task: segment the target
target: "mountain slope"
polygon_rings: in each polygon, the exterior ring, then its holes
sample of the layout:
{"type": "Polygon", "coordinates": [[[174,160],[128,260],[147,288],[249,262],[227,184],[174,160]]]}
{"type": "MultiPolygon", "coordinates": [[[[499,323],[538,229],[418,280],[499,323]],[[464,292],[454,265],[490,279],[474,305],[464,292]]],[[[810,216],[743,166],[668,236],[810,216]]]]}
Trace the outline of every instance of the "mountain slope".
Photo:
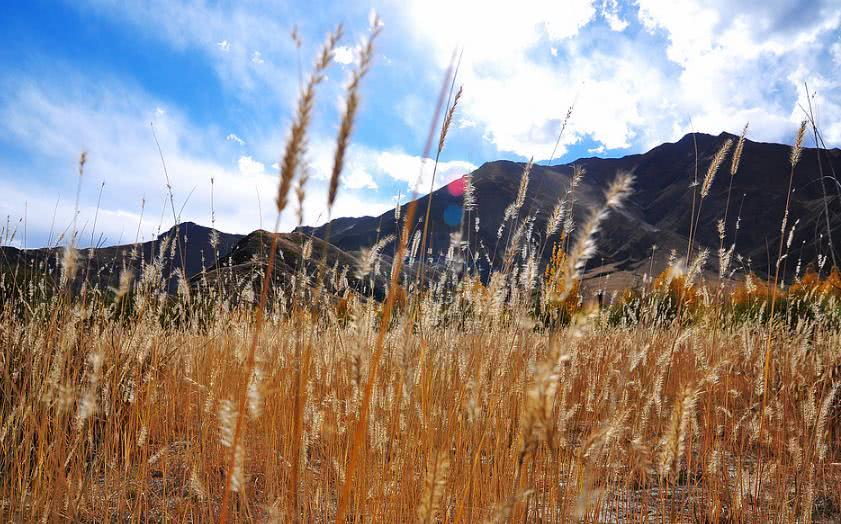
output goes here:
{"type": "MultiPolygon", "coordinates": [[[[702,134],[687,135],[677,142],[663,144],[645,153],[612,159],[584,158],[564,165],[534,166],[521,216],[534,215],[534,235],[542,245],[548,215],[569,186],[574,164],[587,171],[574,195],[574,218],[577,225],[603,201],[602,191],[619,171],[633,172],[636,179],[634,191],[623,210],[610,216],[599,233],[597,255],[590,261],[589,268],[609,264],[613,270],[646,271],[655,244],[654,270],[661,270],[672,248],[682,257],[686,253],[693,203],[692,183],[696,172],[696,144],[698,180],[702,182],[713,156],[726,140],[739,138],[724,133],[717,136],[702,134]]],[[[746,141],[738,173],[734,178],[726,226],[725,248],[736,241],[736,253],[751,261],[750,269],[765,275],[776,256],[789,176],[790,146],[746,141]]],[[[470,249],[482,251],[498,268],[511,226],[507,224],[497,248],[497,236],[506,207],[515,199],[524,163],[497,161],[486,163],[472,173],[478,207],[469,216],[470,249]],[[474,230],[476,216],[480,219],[478,235],[474,230]]],[[[829,252],[817,150],[806,148],[796,169],[789,225],[798,219],[790,257],[808,263],[829,252]]],[[[374,243],[377,237],[397,231],[392,211],[376,217],[334,219],[329,241],[345,251],[355,252],[374,243]]],[[[457,182],[434,192],[430,220],[430,243],[434,259],[447,250],[450,234],[460,229],[462,197],[457,182]]],[[[695,251],[704,247],[717,254],[720,243],[716,223],[725,216],[731,158],[729,154],[717,175],[710,192],[700,208],[695,251]]],[[[829,215],[834,245],[841,247],[841,205],[835,181],[827,182],[829,215]]],[[[821,150],[823,174],[841,173],[841,150],[821,150]]],[[[300,229],[323,239],[327,231],[327,224],[316,228],[300,229]]],[[[419,198],[418,216],[424,216],[429,195],[419,198]]],[[[717,262],[711,261],[710,268],[717,269],[717,262]]],[[[550,252],[549,247],[544,252],[544,262],[550,252]]],[[[557,233],[547,244],[557,241],[557,233]]],[[[465,236],[468,228],[461,226],[465,236]]]]}
{"type": "MultiPolygon", "coordinates": [[[[161,248],[166,247],[162,267],[162,276],[170,292],[174,291],[178,284],[175,278],[171,278],[183,265],[187,279],[199,273],[203,267],[215,265],[217,252],[220,259],[233,248],[243,235],[217,232],[217,245],[215,251],[211,244],[211,238],[214,230],[191,222],[184,222],[162,234],[153,240],[137,244],[128,244],[79,250],[77,284],[87,277],[89,284],[104,287],[117,287],[123,268],[131,268],[138,278],[143,262],[148,263],[160,255],[161,248]],[[176,230],[178,240],[173,246],[176,230]]],[[[63,247],[44,248],[23,250],[6,246],[0,248],[0,266],[5,267],[7,273],[13,276],[22,272],[46,272],[53,280],[59,279],[57,270],[63,253],[63,247]]]]}
{"type": "MultiPolygon", "coordinates": [[[[362,264],[357,257],[347,253],[333,245],[298,232],[278,233],[277,251],[273,273],[273,284],[288,293],[294,285],[298,290],[314,284],[319,274],[323,271],[323,282],[329,290],[341,292],[348,288],[364,296],[384,297],[385,282],[383,273],[373,278],[369,275],[363,277],[359,275],[362,264]],[[321,268],[322,258],[325,264],[321,268]]],[[[220,285],[225,289],[240,291],[245,286],[254,284],[252,279],[255,274],[264,270],[271,249],[272,233],[262,230],[257,230],[242,238],[223,258],[218,266],[208,267],[206,271],[193,277],[194,284],[206,283],[212,286],[220,285]]],[[[256,294],[258,290],[252,287],[256,294]]]]}
{"type": "MultiPolygon", "coordinates": [[[[612,274],[615,284],[630,285],[644,273],[661,271],[673,249],[679,258],[685,256],[693,207],[700,211],[694,253],[706,247],[713,256],[706,269],[717,273],[716,255],[720,244],[716,223],[724,218],[729,183],[732,189],[726,224],[725,249],[735,242],[740,265],[765,276],[771,271],[779,248],[780,230],[789,178],[790,146],[746,141],[738,174],[730,179],[730,156],[725,160],[703,205],[691,186],[696,174],[700,184],[716,151],[733,135],[694,134],[656,147],[646,153],[611,159],[583,158],[572,163],[533,167],[519,220],[532,217],[532,242],[542,249],[544,264],[560,234],[545,238],[546,222],[558,200],[567,193],[575,165],[587,172],[573,194],[573,215],[576,228],[603,202],[603,192],[618,171],[632,172],[636,179],[633,192],[622,209],[609,215],[597,235],[597,252],[586,267],[590,277],[612,274]]],[[[78,286],[86,275],[89,283],[116,288],[123,268],[131,268],[138,277],[141,265],[159,256],[162,246],[168,246],[161,267],[168,291],[174,292],[178,283],[172,276],[183,264],[185,276],[194,282],[205,268],[204,276],[221,279],[224,269],[246,270],[263,261],[272,235],[260,230],[247,236],[215,232],[208,228],[190,222],[179,224],[176,248],[171,247],[175,228],[149,242],[80,251],[78,286]],[[211,236],[219,235],[215,251],[211,245],[211,236]]],[[[502,160],[485,163],[471,174],[478,206],[465,215],[462,210],[464,184],[462,178],[432,193],[428,257],[433,270],[445,259],[452,233],[461,231],[468,251],[481,273],[501,266],[506,244],[515,227],[504,219],[505,209],[516,199],[524,163],[502,160]]],[[[841,172],[841,150],[820,150],[820,169],[818,151],[806,148],[795,171],[789,226],[796,224],[789,256],[784,267],[789,278],[801,258],[804,266],[826,256],[827,266],[833,263],[829,248],[822,182],[826,183],[831,238],[835,246],[841,247],[841,186],[831,176],[841,172]]],[[[303,263],[302,248],[311,234],[315,239],[311,258],[303,262],[311,275],[325,247],[328,266],[347,267],[348,286],[362,293],[370,294],[370,279],[355,277],[363,250],[389,234],[398,235],[401,226],[391,211],[377,217],[339,218],[319,227],[305,227],[280,237],[280,254],[277,270],[278,281],[287,285],[303,263]],[[329,235],[329,245],[320,241],[329,235]]],[[[26,273],[47,273],[57,281],[61,248],[23,250],[0,246],[0,268],[7,282],[26,273]]],[[[413,238],[421,229],[430,195],[419,198],[413,238]]],[[[394,241],[383,250],[381,267],[388,267],[394,252],[394,241]]],[[[374,283],[374,295],[380,295],[384,284],[382,273],[374,283]]],[[[407,204],[403,204],[400,216],[405,219],[407,204]]]]}

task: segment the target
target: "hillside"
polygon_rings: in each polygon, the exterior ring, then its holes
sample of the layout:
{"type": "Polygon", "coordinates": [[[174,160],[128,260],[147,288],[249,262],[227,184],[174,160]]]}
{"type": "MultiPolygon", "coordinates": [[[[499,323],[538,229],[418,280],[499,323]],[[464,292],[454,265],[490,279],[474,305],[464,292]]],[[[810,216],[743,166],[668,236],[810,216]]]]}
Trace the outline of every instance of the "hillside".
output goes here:
{"type": "MultiPolygon", "coordinates": [[[[687,135],[675,143],[662,144],[645,153],[610,159],[591,157],[553,166],[533,165],[520,218],[533,217],[533,243],[542,248],[544,264],[560,234],[545,238],[546,222],[557,202],[567,193],[575,166],[582,168],[585,174],[570,199],[574,219],[573,230],[603,201],[603,191],[618,171],[632,172],[636,178],[634,191],[622,211],[610,215],[598,234],[596,255],[587,266],[587,278],[599,278],[602,285],[615,288],[632,285],[653,268],[655,274],[664,268],[673,249],[679,257],[685,255],[693,206],[692,182],[696,171],[696,141],[698,180],[702,182],[712,158],[725,140],[739,138],[723,133],[717,136],[703,134],[687,135]]],[[[195,281],[205,268],[205,277],[217,278],[225,268],[240,273],[266,257],[271,234],[258,230],[246,236],[219,232],[216,251],[211,246],[212,229],[188,221],[178,227],[179,242],[172,248],[174,228],[149,242],[81,250],[79,262],[82,276],[101,286],[116,287],[123,267],[133,269],[138,277],[141,265],[158,257],[164,241],[168,246],[161,272],[170,292],[176,291],[177,280],[169,277],[183,265],[188,279],[195,281]]],[[[500,160],[486,163],[472,173],[477,205],[465,217],[463,211],[463,178],[433,192],[429,231],[430,266],[440,265],[446,254],[452,233],[462,231],[467,252],[481,274],[500,267],[506,242],[513,230],[511,220],[503,224],[506,207],[515,200],[525,164],[500,160]]],[[[734,264],[762,275],[768,274],[778,246],[789,173],[790,146],[746,141],[738,172],[732,179],[731,199],[726,224],[725,248],[736,243],[734,264]]],[[[841,247],[841,203],[838,185],[828,177],[841,171],[841,150],[820,150],[820,168],[816,149],[805,149],[795,175],[789,226],[797,221],[787,268],[790,274],[799,259],[804,266],[824,256],[831,265],[820,169],[824,171],[832,241],[841,247]]],[[[362,251],[387,235],[399,233],[393,210],[376,217],[341,217],[318,227],[305,227],[281,236],[277,278],[287,284],[301,265],[303,246],[309,236],[315,237],[312,258],[304,263],[311,274],[325,247],[322,241],[330,227],[327,266],[347,269],[348,286],[367,295],[371,283],[355,278],[362,251]]],[[[706,247],[712,255],[706,269],[713,275],[718,271],[715,256],[720,244],[716,223],[723,220],[731,176],[728,155],[700,209],[694,252],[706,247]]],[[[62,248],[23,249],[1,247],[0,262],[10,275],[47,270],[54,275],[62,248]]],[[[420,229],[430,195],[420,197],[413,237],[420,229]]],[[[384,266],[388,264],[395,250],[393,241],[382,252],[384,266]]],[[[382,293],[382,281],[374,284],[376,297],[382,293]]],[[[405,217],[408,204],[402,204],[401,217],[405,217]]]]}
{"type": "MultiPolygon", "coordinates": [[[[697,145],[697,176],[702,182],[712,158],[725,140],[739,138],[722,132],[719,136],[703,134],[687,135],[675,143],[662,144],[645,153],[610,159],[590,157],[563,164],[533,167],[522,215],[533,215],[536,241],[542,243],[547,218],[560,197],[567,191],[575,164],[586,172],[574,195],[573,207],[575,223],[579,225],[602,198],[602,191],[619,170],[634,173],[636,180],[634,192],[622,213],[610,215],[598,238],[598,252],[588,267],[590,271],[603,264],[611,271],[638,273],[648,270],[652,248],[656,244],[654,267],[661,270],[673,248],[680,256],[686,253],[693,198],[691,185],[696,171],[695,141],[697,145]]],[[[767,274],[769,264],[767,252],[776,250],[789,175],[790,146],[746,141],[738,172],[732,180],[732,194],[726,226],[725,247],[736,241],[736,250],[756,273],[767,274]]],[[[486,253],[496,268],[502,262],[496,238],[506,208],[516,198],[524,163],[503,160],[485,163],[472,173],[478,207],[470,213],[470,250],[479,252],[480,268],[486,253]],[[478,236],[473,230],[476,216],[480,219],[478,236]]],[[[793,241],[794,257],[802,257],[804,264],[816,260],[818,254],[827,255],[828,247],[817,149],[805,149],[795,175],[790,224],[799,219],[793,241]]],[[[355,252],[374,243],[377,236],[396,232],[393,211],[376,217],[344,218],[333,220],[329,241],[345,251],[355,252]]],[[[446,252],[451,233],[460,229],[462,198],[457,182],[434,192],[430,220],[430,244],[434,259],[446,252]]],[[[720,245],[716,222],[723,219],[730,177],[730,158],[728,154],[701,209],[697,232],[697,245],[716,254],[720,245]]],[[[829,214],[834,244],[841,247],[841,207],[837,185],[827,182],[829,214]]],[[[841,172],[841,150],[820,151],[824,175],[841,172]]],[[[328,225],[304,229],[300,231],[324,238],[328,225]]],[[[425,213],[429,196],[418,199],[420,217],[425,213]]],[[[504,244],[511,227],[507,224],[500,243],[504,244]]]]}
{"type": "MultiPolygon", "coordinates": [[[[170,278],[182,265],[188,278],[200,273],[203,267],[213,267],[217,261],[217,254],[221,257],[233,248],[244,235],[216,232],[219,239],[215,250],[211,244],[211,237],[214,230],[192,222],[184,222],[162,234],[153,240],[137,244],[127,244],[79,250],[77,284],[86,278],[89,283],[103,287],[117,287],[121,271],[125,268],[133,270],[135,278],[139,276],[144,263],[148,263],[161,256],[161,246],[167,248],[162,257],[161,273],[169,291],[174,292],[178,284],[175,278],[170,278]],[[174,250],[172,241],[177,232],[178,238],[174,250]]],[[[3,245],[0,249],[0,265],[12,276],[35,272],[46,272],[53,278],[58,278],[56,271],[62,256],[63,247],[55,247],[23,250],[3,245]]]]}

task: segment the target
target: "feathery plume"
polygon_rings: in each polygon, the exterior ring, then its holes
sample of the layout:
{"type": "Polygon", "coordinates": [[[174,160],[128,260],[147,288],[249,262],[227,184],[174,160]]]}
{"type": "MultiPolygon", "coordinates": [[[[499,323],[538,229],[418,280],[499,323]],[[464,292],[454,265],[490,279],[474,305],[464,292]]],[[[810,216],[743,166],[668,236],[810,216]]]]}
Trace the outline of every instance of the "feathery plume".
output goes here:
{"type": "Polygon", "coordinates": [[[529,180],[530,174],[533,164],[533,158],[530,158],[528,162],[525,165],[521,177],[517,195],[514,201],[506,208],[503,221],[513,219],[517,216],[525,201],[529,180]]]}
{"type": "Polygon", "coordinates": [[[732,244],[730,248],[726,250],[723,247],[719,249],[719,276],[722,280],[724,278],[728,271],[735,248],[735,244],[732,244]]]}
{"type": "Polygon", "coordinates": [[[373,271],[379,260],[381,253],[385,246],[395,240],[395,235],[390,234],[378,240],[371,248],[363,250],[362,262],[358,271],[358,276],[361,277],[367,275],[373,271]]]}
{"type": "Polygon", "coordinates": [[[630,194],[634,179],[632,174],[624,172],[620,172],[611,183],[606,193],[606,207],[612,210],[620,209],[626,199],[630,194]]]}
{"type": "Polygon", "coordinates": [[[733,176],[737,173],[743,151],[746,134],[750,123],[746,123],[741,134],[734,151],[732,158],[730,171],[730,175],[733,176]]]}
{"type": "Polygon", "coordinates": [[[564,222],[566,197],[562,196],[556,204],[547,222],[546,231],[546,236],[547,238],[556,232],[559,228],[561,223],[564,222]]]}
{"type": "Polygon", "coordinates": [[[803,142],[807,121],[805,120],[801,122],[795,141],[790,154],[790,163],[793,169],[798,163],[802,154],[803,142]]]}
{"type": "Polygon", "coordinates": [[[449,462],[445,453],[438,453],[438,455],[431,465],[432,467],[428,469],[424,482],[424,489],[418,509],[418,520],[425,523],[432,522],[436,515],[440,510],[449,471],[449,462]]]}
{"type": "Polygon", "coordinates": [[[687,287],[691,285],[695,279],[701,272],[709,256],[709,250],[705,248],[700,251],[687,270],[686,281],[685,283],[687,287]]]}
{"type": "Polygon", "coordinates": [[[507,270],[510,266],[519,250],[519,246],[527,225],[528,221],[523,221],[517,228],[510,240],[504,259],[503,267],[507,270]]]}
{"type": "Polygon", "coordinates": [[[341,173],[343,168],[345,156],[359,103],[359,88],[361,81],[368,72],[373,58],[374,50],[374,41],[380,33],[382,25],[378,16],[374,14],[371,24],[368,40],[361,50],[358,65],[351,75],[351,79],[347,89],[347,95],[345,107],[336,142],[336,149],[334,157],[334,161],[329,184],[328,201],[328,209],[332,210],[337,193],[341,173]]]}
{"type": "Polygon", "coordinates": [[[454,114],[463,92],[463,86],[460,86],[453,100],[453,102],[444,120],[439,138],[438,151],[443,151],[446,139],[454,114]]]}
{"type": "Polygon", "coordinates": [[[580,165],[577,164],[573,166],[573,173],[570,179],[570,184],[567,193],[571,193],[578,186],[586,172],[586,170],[580,165]]]}
{"type": "Polygon", "coordinates": [[[120,273],[119,280],[119,286],[114,290],[117,301],[127,295],[130,289],[131,284],[133,277],[133,273],[127,269],[123,269],[120,273]]]}
{"type": "Polygon", "coordinates": [[[61,282],[62,286],[72,282],[75,277],[78,266],[78,252],[76,248],[77,235],[76,228],[76,224],[79,213],[79,200],[81,188],[81,181],[84,174],[84,170],[87,160],[87,152],[82,150],[78,162],[78,169],[79,181],[77,187],[76,201],[73,219],[73,228],[69,243],[65,247],[63,251],[62,263],[61,282]]]}
{"type": "Polygon", "coordinates": [[[476,205],[476,201],[475,188],[473,184],[472,175],[467,173],[463,178],[464,191],[463,194],[463,207],[465,211],[469,211],[475,209],[476,205]]]}
{"type": "Polygon", "coordinates": [[[61,284],[66,285],[72,282],[75,277],[78,267],[78,251],[75,247],[75,234],[70,243],[64,247],[61,266],[62,270],[61,275],[61,284]]]}
{"type": "Polygon", "coordinates": [[[415,232],[413,238],[411,248],[409,252],[409,256],[410,260],[414,260],[417,257],[421,238],[421,234],[420,230],[415,232]]]}
{"type": "Polygon", "coordinates": [[[708,195],[715,177],[729,150],[732,145],[733,141],[732,139],[728,139],[715,154],[703,182],[700,195],[703,200],[708,195]]]}
{"type": "Polygon", "coordinates": [[[206,491],[200,475],[195,465],[191,466],[190,480],[190,487],[192,490],[194,495],[202,502],[206,497],[206,491]]]}
{"type": "Polygon", "coordinates": [[[394,213],[395,222],[399,222],[401,215],[401,196],[402,196],[400,192],[398,192],[394,213]]]}
{"type": "Polygon", "coordinates": [[[575,190],[583,178],[586,172],[584,168],[579,165],[573,165],[573,171],[568,188],[566,192],[566,204],[565,217],[563,221],[563,232],[565,236],[569,236],[573,232],[575,225],[573,210],[574,196],[575,190]]]}
{"type": "Polygon", "coordinates": [[[517,197],[515,201],[515,206],[516,212],[519,212],[525,201],[529,180],[530,174],[533,164],[533,158],[530,158],[523,170],[518,191],[517,197]]]}
{"type": "Polygon", "coordinates": [[[567,270],[558,274],[564,273],[564,282],[560,283],[556,281],[552,283],[552,288],[558,290],[559,299],[564,300],[572,288],[573,281],[596,251],[596,246],[594,238],[599,229],[601,223],[606,217],[609,211],[620,208],[630,192],[635,178],[630,173],[620,172],[612,182],[605,194],[605,203],[602,207],[595,210],[585,222],[567,259],[567,270]]]}
{"type": "Polygon", "coordinates": [[[87,387],[81,397],[78,404],[76,416],[76,421],[78,426],[99,411],[99,405],[97,401],[97,395],[102,379],[102,372],[104,357],[101,352],[97,351],[89,354],[87,360],[89,366],[87,387]]]}
{"type": "Polygon", "coordinates": [[[667,477],[670,473],[675,472],[679,469],[681,459],[684,453],[690,427],[694,420],[696,407],[700,391],[687,386],[684,389],[680,398],[675,400],[673,407],[669,431],[662,439],[659,466],[660,477],[667,477]]]}
{"type": "Polygon", "coordinates": [[[307,130],[311,119],[316,87],[325,79],[325,71],[331,62],[333,54],[333,50],[344,32],[340,24],[334,32],[329,35],[316,62],[314,69],[299,99],[295,117],[292,124],[283,157],[280,163],[280,182],[276,199],[276,204],[279,214],[286,206],[289,192],[293,179],[300,168],[307,146],[307,130]]]}
{"type": "Polygon", "coordinates": [[[299,227],[303,224],[304,214],[304,203],[306,192],[305,187],[310,177],[310,170],[304,165],[299,175],[295,190],[297,201],[296,215],[299,227]]]}
{"type": "Polygon", "coordinates": [[[248,411],[250,416],[254,419],[259,418],[262,412],[263,402],[262,394],[261,392],[262,372],[259,367],[255,367],[255,368],[248,386],[248,411]]]}

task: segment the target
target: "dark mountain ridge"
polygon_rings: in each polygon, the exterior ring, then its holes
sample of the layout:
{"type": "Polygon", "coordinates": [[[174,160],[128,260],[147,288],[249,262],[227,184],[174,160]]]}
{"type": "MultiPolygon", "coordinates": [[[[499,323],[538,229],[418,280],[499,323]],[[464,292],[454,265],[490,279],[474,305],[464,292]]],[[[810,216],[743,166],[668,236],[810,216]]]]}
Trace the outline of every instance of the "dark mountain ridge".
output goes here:
{"type": "MultiPolygon", "coordinates": [[[[639,272],[648,262],[655,244],[654,269],[659,271],[673,249],[679,257],[686,254],[693,203],[693,181],[698,178],[698,192],[714,155],[727,139],[738,140],[737,136],[725,133],[716,136],[698,133],[686,135],[676,142],[662,144],[645,153],[616,158],[591,157],[552,166],[535,165],[532,170],[525,203],[520,216],[534,215],[534,232],[538,242],[544,243],[543,232],[554,205],[567,189],[576,164],[587,172],[574,194],[573,215],[577,225],[603,201],[603,191],[620,170],[635,175],[634,190],[622,211],[611,214],[601,229],[597,241],[598,251],[588,268],[609,264],[615,269],[639,272]]],[[[725,230],[725,249],[735,242],[736,250],[756,273],[766,274],[776,256],[790,173],[790,146],[746,140],[738,171],[733,179],[725,230]]],[[[841,172],[841,150],[804,149],[794,177],[789,227],[799,220],[793,237],[791,259],[802,258],[804,264],[815,262],[820,254],[831,262],[818,155],[825,177],[841,172]]],[[[499,267],[502,247],[495,247],[506,207],[516,198],[524,163],[501,160],[485,163],[472,173],[478,207],[469,214],[470,249],[485,249],[494,267],[499,267]],[[474,229],[476,216],[480,219],[478,235],[474,229]]],[[[700,209],[694,251],[705,248],[716,255],[720,244],[717,222],[724,219],[732,154],[732,147],[702,205],[696,192],[695,213],[700,209]]],[[[446,251],[451,233],[461,229],[466,240],[468,227],[461,223],[462,196],[447,186],[433,192],[429,227],[433,258],[446,251]]],[[[376,217],[334,220],[329,241],[345,251],[355,252],[374,243],[378,237],[398,231],[392,211],[376,217]]],[[[825,180],[832,244],[841,246],[841,195],[835,182],[825,180]]],[[[303,227],[302,232],[324,238],[327,224],[317,227],[303,227]]],[[[423,217],[430,196],[418,198],[418,216],[423,217]]],[[[504,246],[510,224],[499,241],[504,246]]],[[[556,234],[546,243],[550,244],[558,239],[556,234]]],[[[549,248],[544,250],[544,263],[549,254],[549,248]]],[[[406,204],[402,206],[401,215],[405,216],[406,204]]]]}
{"type": "MultiPolygon", "coordinates": [[[[693,204],[693,182],[696,178],[694,212],[700,211],[693,252],[708,248],[711,255],[707,268],[717,272],[716,254],[720,245],[717,223],[726,215],[724,248],[735,243],[735,253],[741,256],[740,266],[764,276],[769,273],[776,258],[790,172],[790,146],[746,140],[737,175],[730,177],[731,154],[725,159],[703,204],[697,195],[713,156],[727,139],[739,140],[726,132],[716,136],[698,133],[685,136],[676,142],[662,144],[644,153],[617,158],[588,157],[564,164],[533,166],[520,218],[533,217],[533,242],[544,247],[542,263],[546,262],[559,233],[545,239],[546,223],[555,205],[567,192],[576,165],[586,171],[574,194],[572,206],[575,229],[603,202],[603,191],[618,172],[631,172],[635,177],[634,189],[623,209],[610,214],[597,235],[597,252],[588,265],[589,276],[619,273],[637,278],[644,272],[662,270],[673,249],[679,258],[686,255],[693,204]],[[730,202],[727,209],[728,186],[732,182],[730,202]]],[[[419,199],[412,235],[419,233],[430,197],[429,260],[433,268],[445,257],[452,233],[460,231],[481,272],[500,267],[512,225],[503,221],[506,207],[515,200],[525,163],[506,160],[487,162],[471,173],[477,206],[465,214],[463,210],[462,178],[419,199]]],[[[265,259],[272,235],[258,230],[246,236],[219,232],[191,222],[179,223],[177,248],[170,247],[176,227],[149,242],[80,250],[79,271],[101,286],[117,286],[122,268],[131,267],[138,277],[141,260],[148,262],[159,256],[162,245],[169,245],[162,271],[170,293],[177,287],[177,279],[168,278],[183,266],[186,277],[194,282],[200,273],[218,279],[224,266],[232,271],[248,270],[265,259]],[[217,248],[211,247],[212,236],[217,236],[217,248]]],[[[825,258],[826,269],[834,263],[829,244],[841,247],[841,192],[834,176],[841,171],[841,150],[804,149],[795,171],[788,226],[796,225],[786,266],[790,277],[799,259],[804,266],[825,258]]],[[[279,235],[279,279],[286,282],[302,265],[310,269],[326,248],[328,266],[348,267],[349,286],[367,294],[365,280],[354,279],[362,251],[389,234],[398,234],[402,225],[391,211],[378,216],[335,218],[330,224],[329,244],[325,246],[328,224],[279,235]],[[312,259],[303,261],[303,247],[308,237],[314,237],[312,259]]],[[[62,248],[20,249],[0,246],[0,265],[10,272],[43,270],[56,275],[62,248]]],[[[384,268],[394,254],[394,241],[382,251],[384,268]]],[[[400,207],[401,220],[405,219],[408,203],[400,207]]],[[[384,282],[377,281],[374,292],[379,295],[384,282]]]]}
{"type": "MultiPolygon", "coordinates": [[[[138,278],[143,263],[149,263],[161,255],[161,247],[167,248],[162,259],[162,276],[170,293],[176,289],[178,282],[173,276],[181,267],[188,278],[201,272],[203,268],[216,266],[218,253],[220,259],[234,248],[243,235],[220,232],[192,222],[183,222],[163,233],[153,240],[140,243],[109,246],[92,249],[86,248],[79,250],[77,276],[79,281],[87,277],[88,282],[103,287],[117,287],[123,268],[131,269],[138,278]],[[215,233],[217,240],[215,250],[210,241],[215,233]],[[177,242],[172,242],[177,232],[177,242]]],[[[23,250],[4,245],[0,249],[0,265],[9,268],[10,272],[18,271],[44,272],[57,278],[58,270],[64,247],[54,247],[23,250]]]]}

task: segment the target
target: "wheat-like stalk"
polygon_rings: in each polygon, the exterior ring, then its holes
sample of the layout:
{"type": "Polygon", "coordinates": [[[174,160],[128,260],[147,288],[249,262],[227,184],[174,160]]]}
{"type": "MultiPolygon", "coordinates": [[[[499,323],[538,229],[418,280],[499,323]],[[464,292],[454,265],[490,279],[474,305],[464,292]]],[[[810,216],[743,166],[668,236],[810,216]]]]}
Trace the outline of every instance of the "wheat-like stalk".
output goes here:
{"type": "Polygon", "coordinates": [[[736,175],[739,167],[744,147],[744,144],[747,131],[748,131],[749,123],[746,123],[740,136],[738,140],[732,156],[731,162],[730,173],[731,177],[736,175]]]}
{"type": "Polygon", "coordinates": [[[442,121],[438,144],[430,183],[429,193],[427,197],[427,207],[423,222],[422,243],[421,247],[420,264],[416,276],[416,283],[419,285],[424,277],[424,265],[426,256],[428,236],[428,229],[434,192],[435,181],[440,158],[452,120],[459,102],[462,95],[462,88],[460,87],[450,103],[450,99],[453,95],[453,90],[458,71],[458,64],[452,77],[447,101],[449,105],[446,111],[444,120],[442,121]]]}
{"type": "Polygon", "coordinates": [[[533,158],[530,158],[528,162],[525,165],[521,175],[516,198],[506,211],[506,217],[513,219],[515,220],[525,202],[528,187],[533,164],[533,158]]]}
{"type": "MultiPolygon", "coordinates": [[[[750,123],[746,123],[740,136],[732,156],[730,170],[730,177],[728,185],[727,198],[726,197],[724,218],[721,225],[726,228],[733,182],[733,179],[738,171],[744,147],[745,138],[750,123]]],[[[722,251],[724,247],[724,236],[723,232],[720,232],[720,242],[719,251],[722,251]]]]}
{"type": "MultiPolygon", "coordinates": [[[[789,181],[786,196],[786,201],[782,219],[778,253],[770,299],[770,312],[768,318],[768,327],[765,345],[764,362],[762,377],[762,392],[759,428],[759,435],[762,436],[768,397],[768,382],[770,378],[771,368],[773,322],[777,301],[781,262],[783,258],[783,251],[785,243],[785,237],[784,233],[788,222],[795,169],[802,152],[802,143],[805,132],[806,121],[803,121],[798,129],[793,147],[790,156],[790,170],[789,181]]],[[[758,465],[760,473],[757,477],[755,496],[759,496],[761,488],[762,454],[761,451],[758,458],[758,465]]]]}
{"type": "Polygon", "coordinates": [[[328,195],[328,212],[332,209],[337,193],[346,153],[359,103],[359,88],[362,80],[369,72],[374,53],[374,43],[381,31],[382,27],[379,17],[374,14],[368,38],[361,50],[357,66],[351,74],[351,79],[346,90],[345,110],[339,128],[336,144],[333,166],[330,177],[328,195]]]}
{"type": "Polygon", "coordinates": [[[465,212],[471,211],[475,209],[477,205],[475,189],[473,181],[473,174],[466,174],[463,178],[464,189],[463,196],[463,208],[465,212]]]}
{"type": "Polygon", "coordinates": [[[805,133],[807,121],[805,120],[801,122],[796,135],[795,141],[790,153],[790,164],[792,168],[793,168],[798,164],[802,154],[803,145],[803,141],[805,133]]]}
{"type": "Polygon", "coordinates": [[[449,472],[449,463],[446,454],[439,452],[428,469],[423,484],[423,490],[417,512],[419,522],[428,523],[433,521],[441,509],[441,502],[443,500],[449,472]]]}
{"type": "Polygon", "coordinates": [[[386,246],[395,240],[395,235],[389,234],[378,240],[374,245],[367,249],[363,249],[360,266],[359,266],[357,275],[361,278],[370,274],[374,269],[380,259],[382,251],[386,246]]]}
{"type": "MultiPolygon", "coordinates": [[[[413,198],[408,206],[400,238],[397,245],[391,275],[391,280],[382,310],[382,315],[369,365],[368,375],[359,409],[359,413],[353,433],[348,459],[345,479],[341,489],[336,517],[336,523],[344,523],[350,501],[351,488],[362,448],[367,442],[370,405],[375,381],[377,377],[384,347],[386,333],[393,314],[398,286],[409,237],[416,215],[417,200],[413,198]]],[[[451,65],[447,72],[439,94],[432,122],[423,153],[422,158],[426,157],[432,145],[434,130],[437,126],[440,111],[444,104],[446,87],[454,77],[451,65]]]]}
{"type": "MultiPolygon", "coordinates": [[[[322,81],[333,56],[333,50],[342,34],[342,27],[340,26],[330,34],[322,48],[307,85],[299,99],[296,115],[293,121],[280,168],[280,182],[276,200],[277,216],[268,259],[255,319],[255,328],[246,359],[245,371],[246,383],[239,386],[238,401],[233,434],[228,459],[228,468],[226,472],[220,520],[221,524],[227,522],[230,493],[237,490],[241,485],[241,475],[244,458],[244,449],[240,443],[243,427],[243,415],[246,410],[248,399],[246,391],[255,369],[258,338],[261,331],[277,254],[278,237],[277,232],[281,214],[286,205],[288,194],[293,178],[300,167],[306,150],[306,137],[312,111],[316,87],[322,81]]],[[[294,493],[297,498],[297,479],[293,479],[293,483],[296,487],[294,493]]]]}
{"type": "Polygon", "coordinates": [[[304,219],[304,203],[306,195],[306,184],[308,183],[310,176],[310,170],[305,166],[300,172],[295,189],[297,204],[296,214],[298,226],[302,226],[304,219]]]}
{"type": "Polygon", "coordinates": [[[703,200],[708,195],[716,175],[728,152],[733,143],[732,139],[727,139],[713,157],[702,184],[700,195],[703,200]]]}
{"type": "Polygon", "coordinates": [[[595,254],[596,249],[595,236],[602,222],[607,216],[609,211],[621,208],[625,200],[631,193],[634,177],[630,173],[621,172],[616,175],[605,193],[605,204],[592,212],[577,235],[576,241],[566,259],[566,270],[562,273],[564,277],[563,282],[558,281],[560,274],[556,274],[555,280],[550,288],[559,290],[553,300],[563,301],[572,289],[573,282],[577,278],[589,259],[595,254]]]}
{"type": "Polygon", "coordinates": [[[457,107],[463,93],[463,86],[460,86],[456,93],[451,106],[445,117],[439,138],[438,149],[439,151],[443,151],[447,135],[449,130],[457,107]]]}
{"type": "Polygon", "coordinates": [[[334,49],[343,34],[343,29],[340,24],[328,37],[322,48],[308,81],[299,98],[295,116],[290,130],[285,149],[280,165],[280,181],[275,202],[279,214],[286,208],[288,194],[294,178],[300,169],[307,150],[307,131],[311,120],[316,88],[325,79],[325,72],[332,60],[334,49]]]}

